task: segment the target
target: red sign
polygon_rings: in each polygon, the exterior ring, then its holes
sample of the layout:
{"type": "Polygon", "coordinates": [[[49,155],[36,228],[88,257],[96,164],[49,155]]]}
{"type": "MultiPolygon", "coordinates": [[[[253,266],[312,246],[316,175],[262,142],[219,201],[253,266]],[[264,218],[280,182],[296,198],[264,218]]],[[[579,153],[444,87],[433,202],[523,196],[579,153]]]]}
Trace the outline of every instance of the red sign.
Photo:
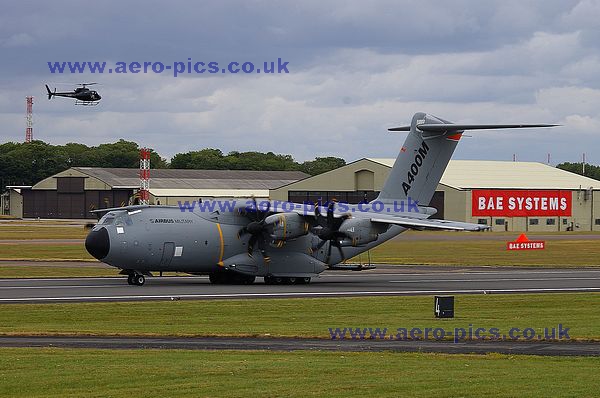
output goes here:
{"type": "Polygon", "coordinates": [[[533,241],[529,240],[525,234],[521,234],[517,240],[513,242],[507,242],[507,250],[541,250],[545,249],[545,241],[533,241]]]}
{"type": "Polygon", "coordinates": [[[572,210],[572,191],[552,190],[472,190],[472,216],[485,216],[496,217],[500,216],[509,217],[544,216],[571,216],[572,210]]]}

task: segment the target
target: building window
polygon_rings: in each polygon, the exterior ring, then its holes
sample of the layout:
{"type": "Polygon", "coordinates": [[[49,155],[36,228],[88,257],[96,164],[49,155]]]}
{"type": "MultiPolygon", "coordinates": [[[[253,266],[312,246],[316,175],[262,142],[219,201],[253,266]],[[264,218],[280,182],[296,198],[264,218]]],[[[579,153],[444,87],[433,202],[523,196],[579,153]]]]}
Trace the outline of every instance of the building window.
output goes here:
{"type": "Polygon", "coordinates": [[[565,225],[567,225],[568,224],[568,220],[565,218],[562,219],[562,224],[565,225]]]}
{"type": "Polygon", "coordinates": [[[480,224],[486,225],[488,224],[488,220],[483,218],[479,218],[481,219],[478,219],[477,223],[480,224]]]}
{"type": "Polygon", "coordinates": [[[505,219],[501,218],[499,218],[495,220],[495,225],[505,225],[505,219]]]}
{"type": "Polygon", "coordinates": [[[556,220],[553,218],[547,218],[546,221],[546,225],[556,225],[556,220]]]}
{"type": "Polygon", "coordinates": [[[595,219],[595,225],[600,225],[600,219],[596,218],[598,219],[595,219]]]}
{"type": "Polygon", "coordinates": [[[539,223],[539,219],[535,218],[531,218],[533,219],[529,219],[529,225],[538,225],[539,223]]]}

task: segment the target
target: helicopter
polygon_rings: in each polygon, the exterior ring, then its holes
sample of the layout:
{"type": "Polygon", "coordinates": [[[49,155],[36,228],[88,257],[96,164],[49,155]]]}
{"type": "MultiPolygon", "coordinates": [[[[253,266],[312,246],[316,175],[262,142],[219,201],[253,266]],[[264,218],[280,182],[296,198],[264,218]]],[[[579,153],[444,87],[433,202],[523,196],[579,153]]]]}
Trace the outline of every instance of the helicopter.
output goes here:
{"type": "Polygon", "coordinates": [[[53,96],[67,97],[76,99],[75,105],[93,106],[98,104],[101,98],[101,96],[94,90],[90,90],[87,86],[98,84],[94,82],[92,83],[82,83],[78,85],[81,86],[74,89],[76,90],[69,92],[56,92],[56,88],[52,92],[47,84],[46,86],[49,101],[53,96]]]}

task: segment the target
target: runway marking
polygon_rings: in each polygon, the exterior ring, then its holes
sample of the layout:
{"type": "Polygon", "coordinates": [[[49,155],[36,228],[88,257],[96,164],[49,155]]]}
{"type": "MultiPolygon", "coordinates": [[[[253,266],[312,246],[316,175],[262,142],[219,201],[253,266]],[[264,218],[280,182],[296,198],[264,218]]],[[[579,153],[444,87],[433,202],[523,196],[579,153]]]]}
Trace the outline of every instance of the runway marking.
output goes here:
{"type": "Polygon", "coordinates": [[[35,286],[0,286],[0,290],[15,289],[52,289],[75,288],[105,288],[120,287],[124,287],[124,285],[117,284],[113,285],[57,285],[35,286]]]}
{"type": "MultiPolygon", "coordinates": [[[[125,276],[120,277],[88,277],[78,278],[76,277],[70,278],[8,278],[0,279],[0,283],[11,282],[49,281],[80,281],[103,280],[126,280],[125,276]]],[[[198,279],[208,279],[208,276],[170,276],[162,277],[158,276],[150,278],[154,279],[161,280],[198,279]]]]}
{"type": "MultiPolygon", "coordinates": [[[[401,276],[405,277],[416,276],[430,276],[453,275],[476,275],[480,274],[487,275],[506,275],[507,273],[520,274],[561,274],[584,273],[600,273],[600,269],[596,270],[574,268],[573,270],[561,270],[553,271],[549,270],[529,271],[510,270],[502,271],[478,271],[456,272],[451,270],[438,272],[412,273],[387,273],[383,272],[371,273],[365,273],[369,271],[347,271],[347,273],[328,273],[328,272],[318,275],[317,278],[332,277],[367,277],[394,276],[401,276]]],[[[125,280],[125,277],[120,277],[85,277],[81,278],[77,277],[69,278],[0,278],[0,283],[20,281],[18,282],[39,281],[79,281],[102,280],[125,280]]],[[[153,277],[152,279],[162,278],[162,280],[187,279],[207,279],[209,276],[193,276],[179,276],[153,277]]]]}
{"type": "MultiPolygon", "coordinates": [[[[558,277],[554,278],[499,278],[477,279],[419,279],[382,281],[382,282],[393,283],[432,283],[465,282],[469,283],[480,282],[520,281],[553,281],[576,280],[600,280],[600,277],[558,277]]],[[[103,285],[52,285],[30,286],[0,286],[0,290],[31,289],[51,289],[74,288],[118,288],[124,286],[120,284],[105,284],[103,285]]],[[[209,277],[194,277],[194,279],[198,279],[207,280],[209,277]]],[[[189,277],[173,277],[173,279],[184,279],[189,277]]],[[[111,278],[110,279],[121,280],[124,278],[111,278]]],[[[157,286],[167,286],[165,285],[154,285],[157,286]]],[[[102,278],[94,278],[98,279],[102,280],[102,278]]]]}
{"type": "Polygon", "coordinates": [[[256,298],[299,297],[347,296],[368,296],[411,295],[448,294],[474,294],[497,293],[534,293],[557,292],[593,292],[600,291],[600,287],[581,287],[577,288],[543,288],[509,289],[470,289],[448,290],[412,290],[390,291],[355,291],[333,292],[295,292],[261,293],[201,294],[145,295],[103,296],[84,296],[62,297],[42,297],[20,298],[1,298],[0,302],[25,302],[48,301],[87,301],[120,300],[159,299],[163,299],[186,298],[190,299],[211,298],[215,299],[222,298],[256,298]]]}

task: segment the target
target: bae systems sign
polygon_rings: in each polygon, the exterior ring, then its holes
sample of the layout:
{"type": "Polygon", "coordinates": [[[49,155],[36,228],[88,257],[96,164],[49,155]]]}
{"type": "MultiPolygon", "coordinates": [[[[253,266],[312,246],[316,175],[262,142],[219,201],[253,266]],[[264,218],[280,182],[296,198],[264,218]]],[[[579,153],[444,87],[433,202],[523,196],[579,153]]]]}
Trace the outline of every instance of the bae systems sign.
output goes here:
{"type": "Polygon", "coordinates": [[[572,195],[571,191],[552,190],[546,190],[542,191],[538,190],[533,191],[523,190],[474,190],[472,193],[472,216],[507,217],[550,216],[571,216],[572,212],[572,195]]]}

